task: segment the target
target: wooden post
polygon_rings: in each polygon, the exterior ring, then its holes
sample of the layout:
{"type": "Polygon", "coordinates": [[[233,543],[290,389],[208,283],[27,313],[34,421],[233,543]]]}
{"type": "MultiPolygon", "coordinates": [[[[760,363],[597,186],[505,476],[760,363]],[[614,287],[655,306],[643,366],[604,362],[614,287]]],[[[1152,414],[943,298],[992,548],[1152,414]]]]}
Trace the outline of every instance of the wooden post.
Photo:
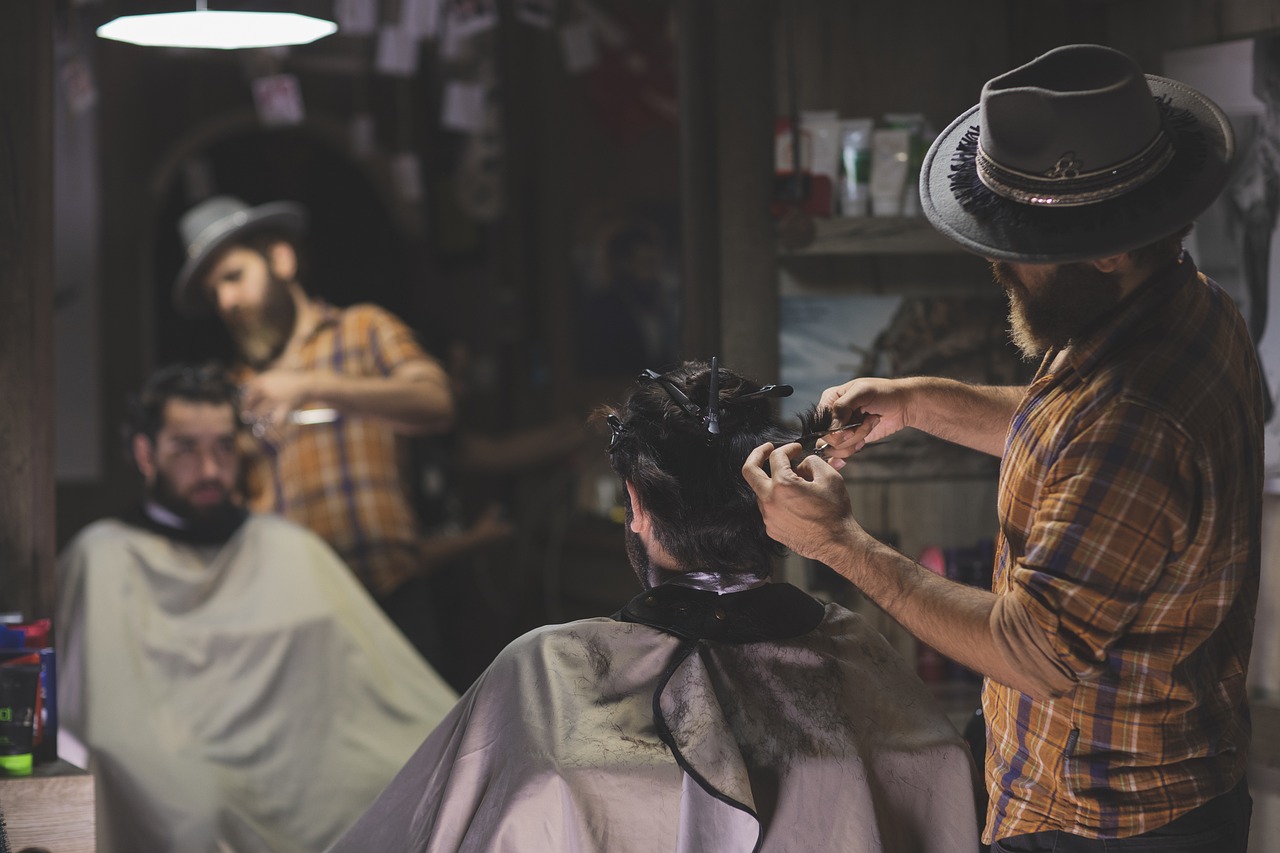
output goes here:
{"type": "Polygon", "coordinates": [[[690,354],[719,354],[724,365],[763,382],[776,382],[779,367],[777,277],[775,230],[768,208],[773,186],[774,30],[776,7],[774,0],[680,0],[681,191],[685,241],[683,274],[687,288],[684,350],[690,354]]]}
{"type": "Polygon", "coordinates": [[[0,611],[20,611],[27,619],[52,616],[54,597],[55,524],[54,508],[52,295],[53,291],[52,223],[52,93],[53,3],[41,2],[0,3],[0,611]]]}

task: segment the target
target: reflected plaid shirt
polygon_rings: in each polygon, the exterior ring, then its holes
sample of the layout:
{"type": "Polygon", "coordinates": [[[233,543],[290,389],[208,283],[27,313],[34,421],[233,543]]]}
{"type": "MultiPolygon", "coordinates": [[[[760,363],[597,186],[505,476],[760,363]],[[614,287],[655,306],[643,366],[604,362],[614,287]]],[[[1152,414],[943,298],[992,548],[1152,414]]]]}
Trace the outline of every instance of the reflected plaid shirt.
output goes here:
{"type": "Polygon", "coordinates": [[[1070,349],[1064,366],[1050,373],[1051,351],[1016,412],[1007,438],[999,489],[1000,534],[993,586],[996,594],[1017,596],[1051,639],[1060,661],[1080,679],[1071,694],[1042,702],[987,680],[982,701],[988,728],[987,783],[991,798],[985,840],[1051,829],[1091,837],[1126,837],[1154,829],[1233,787],[1244,773],[1250,737],[1245,685],[1260,575],[1262,447],[1261,378],[1250,334],[1230,298],[1185,256],[1127,298],[1113,318],[1070,349]]]}
{"type": "MultiPolygon", "coordinates": [[[[375,597],[384,597],[420,569],[419,530],[401,475],[399,438],[391,427],[379,419],[341,416],[333,423],[278,426],[262,444],[264,450],[250,474],[252,509],[278,513],[316,532],[336,550],[375,597]]],[[[399,366],[411,360],[428,359],[410,329],[395,316],[376,306],[365,304],[342,309],[324,305],[323,318],[301,348],[272,367],[287,370],[327,370],[351,376],[388,376],[399,366]]]]}

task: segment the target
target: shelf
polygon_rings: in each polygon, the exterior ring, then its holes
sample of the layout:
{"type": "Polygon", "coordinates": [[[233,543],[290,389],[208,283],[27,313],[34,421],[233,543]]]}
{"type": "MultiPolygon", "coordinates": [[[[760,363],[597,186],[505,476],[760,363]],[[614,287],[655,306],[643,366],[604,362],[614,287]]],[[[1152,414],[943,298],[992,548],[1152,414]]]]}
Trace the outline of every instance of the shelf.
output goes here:
{"type": "Polygon", "coordinates": [[[924,217],[860,217],[846,218],[814,219],[815,232],[814,240],[804,248],[779,250],[782,258],[798,256],[825,255],[968,254],[960,246],[942,235],[924,217]]]}
{"type": "Polygon", "coordinates": [[[91,853],[95,848],[94,778],[87,772],[60,760],[49,764],[38,764],[30,777],[0,777],[0,801],[3,805],[9,846],[12,850],[45,849],[63,853],[91,853]]]}

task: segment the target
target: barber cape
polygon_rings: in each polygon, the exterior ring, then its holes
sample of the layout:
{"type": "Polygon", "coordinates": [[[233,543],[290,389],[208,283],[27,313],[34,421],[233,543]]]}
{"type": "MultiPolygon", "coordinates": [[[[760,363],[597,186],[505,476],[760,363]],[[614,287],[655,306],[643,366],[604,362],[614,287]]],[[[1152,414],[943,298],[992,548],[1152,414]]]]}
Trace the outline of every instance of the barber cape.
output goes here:
{"type": "Polygon", "coordinates": [[[333,849],[334,853],[422,851],[689,851],[891,851],[899,853],[961,853],[978,850],[973,764],[966,746],[913,672],[865,620],[836,605],[824,606],[793,586],[775,583],[722,595],[669,582],[640,595],[612,619],[590,619],[532,631],[510,644],[469,690],[376,802],[333,849]]]}
{"type": "Polygon", "coordinates": [[[309,531],[276,517],[250,515],[223,545],[192,545],[161,532],[111,519],[95,523],[78,535],[61,557],[58,626],[60,719],[63,727],[87,746],[96,785],[98,850],[119,853],[266,853],[323,850],[369,805],[458,697],[419,657],[328,546],[309,531]]]}

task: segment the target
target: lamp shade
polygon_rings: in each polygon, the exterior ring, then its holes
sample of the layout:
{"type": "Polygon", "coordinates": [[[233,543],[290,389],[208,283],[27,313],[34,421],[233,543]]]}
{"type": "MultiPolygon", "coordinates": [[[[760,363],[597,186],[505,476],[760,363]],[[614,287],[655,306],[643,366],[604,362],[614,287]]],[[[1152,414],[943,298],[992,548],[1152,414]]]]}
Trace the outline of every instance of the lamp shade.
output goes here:
{"type": "Polygon", "coordinates": [[[278,46],[306,44],[336,32],[337,26],[334,22],[295,13],[242,11],[214,11],[198,8],[192,11],[121,16],[97,28],[97,35],[104,38],[146,46],[218,49],[260,48],[278,46]]]}

